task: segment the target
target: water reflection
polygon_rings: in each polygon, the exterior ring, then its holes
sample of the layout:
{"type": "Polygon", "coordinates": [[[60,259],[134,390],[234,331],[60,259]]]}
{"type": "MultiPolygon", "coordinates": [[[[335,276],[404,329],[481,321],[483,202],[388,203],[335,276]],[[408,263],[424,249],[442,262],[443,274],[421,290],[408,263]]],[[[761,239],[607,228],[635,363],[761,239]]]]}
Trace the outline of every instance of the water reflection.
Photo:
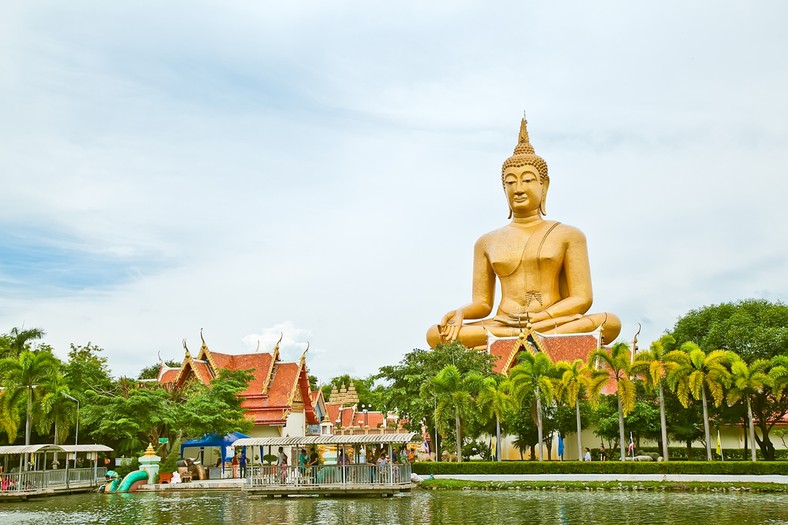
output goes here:
{"type": "Polygon", "coordinates": [[[575,523],[659,524],[696,525],[700,523],[719,525],[754,523],[788,523],[785,495],[609,492],[508,491],[467,491],[415,492],[411,495],[385,499],[373,498],[340,499],[304,498],[256,499],[240,493],[172,494],[137,493],[104,495],[100,494],[64,496],[19,503],[0,503],[0,524],[37,524],[176,523],[190,525],[226,523],[300,525],[387,524],[462,524],[527,523],[538,524],[575,523]]]}

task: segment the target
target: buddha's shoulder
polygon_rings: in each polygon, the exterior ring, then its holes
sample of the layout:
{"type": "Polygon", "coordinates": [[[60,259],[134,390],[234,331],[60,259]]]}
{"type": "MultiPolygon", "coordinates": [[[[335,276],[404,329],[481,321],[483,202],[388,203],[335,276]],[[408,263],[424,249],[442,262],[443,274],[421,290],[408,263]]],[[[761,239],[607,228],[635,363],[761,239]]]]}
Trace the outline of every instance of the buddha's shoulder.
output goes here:
{"type": "MultiPolygon", "coordinates": [[[[502,227],[484,234],[477,240],[477,245],[482,247],[496,244],[514,237],[521,237],[529,234],[511,223],[502,227]]],[[[549,232],[549,236],[553,238],[558,237],[568,242],[579,241],[585,241],[585,236],[581,230],[573,226],[555,221],[544,221],[548,227],[552,226],[549,232]]]]}
{"type": "Polygon", "coordinates": [[[578,228],[570,225],[561,223],[557,223],[557,224],[554,230],[554,233],[571,240],[585,240],[585,236],[583,232],[578,228]]]}

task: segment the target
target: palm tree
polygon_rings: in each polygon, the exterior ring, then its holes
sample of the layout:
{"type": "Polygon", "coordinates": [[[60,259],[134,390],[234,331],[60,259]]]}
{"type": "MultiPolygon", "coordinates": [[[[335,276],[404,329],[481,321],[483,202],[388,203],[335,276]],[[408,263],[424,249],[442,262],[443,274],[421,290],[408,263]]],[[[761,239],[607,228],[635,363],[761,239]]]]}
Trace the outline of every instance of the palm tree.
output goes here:
{"type": "Polygon", "coordinates": [[[754,463],[757,459],[754,426],[751,402],[751,396],[757,393],[761,393],[764,389],[772,384],[772,379],[767,372],[769,360],[758,359],[748,364],[735,354],[731,354],[730,358],[731,386],[727,395],[728,406],[732,406],[742,399],[746,399],[750,444],[751,442],[751,459],[754,463]]]}
{"type": "Polygon", "coordinates": [[[769,373],[772,383],[772,394],[777,400],[788,391],[788,356],[784,355],[779,355],[771,358],[769,373]]]}
{"type": "Polygon", "coordinates": [[[77,417],[76,405],[73,400],[69,399],[65,394],[71,395],[62,375],[58,374],[50,383],[49,390],[43,396],[34,411],[37,421],[36,427],[40,434],[48,434],[54,425],[54,444],[64,443],[77,417]]]}
{"type": "Polygon", "coordinates": [[[538,460],[542,461],[543,428],[542,421],[542,399],[546,402],[552,402],[554,395],[553,383],[552,381],[555,371],[553,364],[545,354],[541,353],[521,352],[520,357],[520,362],[511,369],[509,377],[514,391],[514,397],[521,406],[523,404],[523,400],[533,394],[535,398],[538,442],[538,460]]]}
{"type": "Polygon", "coordinates": [[[577,359],[571,364],[565,361],[556,362],[555,366],[561,377],[555,381],[556,398],[565,402],[576,409],[578,458],[582,461],[583,455],[580,401],[584,393],[587,400],[595,404],[601,390],[608,378],[607,374],[590,367],[581,359],[577,359]]]}
{"type": "Polygon", "coordinates": [[[436,419],[436,424],[446,410],[450,408],[454,408],[457,449],[457,461],[462,462],[462,415],[474,405],[475,397],[482,387],[484,377],[476,371],[470,371],[463,375],[455,365],[446,365],[427,385],[429,390],[437,396],[436,419]]]}
{"type": "Polygon", "coordinates": [[[61,365],[60,361],[48,350],[40,351],[23,350],[17,357],[7,357],[0,360],[0,383],[5,388],[2,398],[2,408],[8,417],[4,418],[3,423],[10,442],[16,438],[19,423],[16,408],[22,400],[26,400],[26,411],[25,444],[30,445],[32,414],[34,397],[43,398],[48,386],[55,377],[61,365]]]}
{"type": "Polygon", "coordinates": [[[603,348],[594,352],[589,359],[589,363],[598,363],[609,372],[608,380],[612,378],[616,382],[619,428],[619,438],[621,461],[625,461],[626,457],[625,448],[625,440],[624,417],[634,410],[636,399],[635,383],[631,380],[632,366],[630,349],[626,343],[621,342],[613,345],[609,352],[603,348]]]}
{"type": "Polygon", "coordinates": [[[11,329],[7,340],[8,346],[4,349],[0,349],[0,357],[17,357],[22,351],[30,349],[30,345],[33,340],[41,339],[46,334],[43,330],[35,328],[29,329],[21,329],[15,327],[11,329]]]}
{"type": "Polygon", "coordinates": [[[664,461],[668,461],[668,444],[664,394],[664,383],[669,372],[676,367],[676,363],[666,358],[667,354],[672,350],[676,342],[672,336],[666,335],[652,343],[649,349],[636,353],[635,362],[632,369],[634,373],[644,373],[646,385],[650,388],[657,388],[659,397],[660,417],[662,445],[662,454],[664,461]]]}
{"type": "Polygon", "coordinates": [[[511,393],[511,382],[500,374],[498,377],[489,377],[485,378],[481,389],[478,396],[478,401],[481,412],[489,416],[494,416],[496,421],[496,460],[501,462],[501,430],[500,421],[503,419],[505,412],[511,408],[513,404],[513,399],[511,393]]]}
{"type": "Polygon", "coordinates": [[[730,360],[730,353],[723,350],[716,350],[707,354],[694,343],[688,342],[682,345],[680,349],[668,353],[665,358],[678,364],[668,375],[667,380],[670,387],[677,395],[680,402],[685,408],[689,406],[691,398],[701,401],[703,410],[704,428],[708,461],[712,460],[710,431],[708,414],[707,389],[711,395],[716,407],[720,406],[724,397],[724,390],[730,383],[730,374],[726,367],[730,360]]]}

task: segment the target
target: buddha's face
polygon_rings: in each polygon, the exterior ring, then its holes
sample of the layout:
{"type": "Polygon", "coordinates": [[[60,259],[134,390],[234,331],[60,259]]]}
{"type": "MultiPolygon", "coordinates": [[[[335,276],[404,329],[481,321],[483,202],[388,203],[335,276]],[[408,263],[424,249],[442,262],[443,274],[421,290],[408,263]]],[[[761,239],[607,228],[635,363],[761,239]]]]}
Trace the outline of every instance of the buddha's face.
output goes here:
{"type": "Polygon", "coordinates": [[[539,213],[540,206],[543,198],[545,189],[540,181],[539,174],[535,167],[527,165],[520,167],[509,167],[505,170],[503,179],[504,187],[509,205],[515,217],[523,217],[539,213]]]}

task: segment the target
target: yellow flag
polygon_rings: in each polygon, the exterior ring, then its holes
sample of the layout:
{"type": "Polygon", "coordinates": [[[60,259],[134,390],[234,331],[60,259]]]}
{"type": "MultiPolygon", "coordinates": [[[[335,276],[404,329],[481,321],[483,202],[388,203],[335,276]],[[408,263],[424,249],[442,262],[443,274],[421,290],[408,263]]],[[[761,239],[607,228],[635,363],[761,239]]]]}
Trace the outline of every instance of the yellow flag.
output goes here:
{"type": "Polygon", "coordinates": [[[720,458],[724,457],[722,455],[721,443],[720,432],[718,428],[716,443],[716,452],[720,457],[720,458]]]}

